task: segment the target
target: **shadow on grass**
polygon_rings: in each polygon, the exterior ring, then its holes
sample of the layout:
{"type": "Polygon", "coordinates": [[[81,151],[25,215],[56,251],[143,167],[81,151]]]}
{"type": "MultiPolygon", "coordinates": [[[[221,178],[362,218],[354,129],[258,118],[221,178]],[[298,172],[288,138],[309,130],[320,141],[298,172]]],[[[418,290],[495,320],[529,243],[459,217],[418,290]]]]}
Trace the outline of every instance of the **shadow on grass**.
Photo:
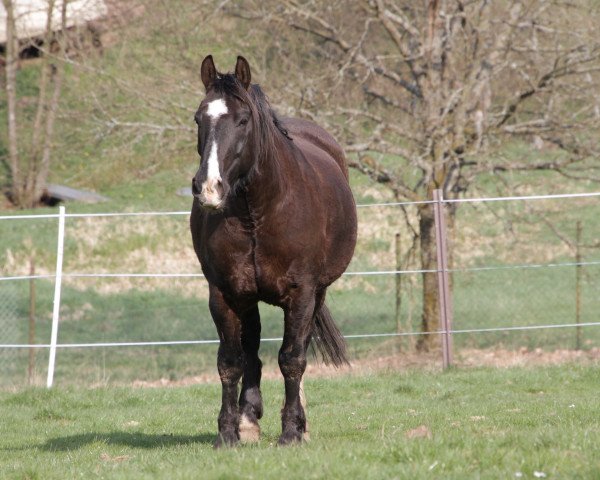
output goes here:
{"type": "Polygon", "coordinates": [[[109,433],[94,433],[80,434],[48,439],[45,444],[41,445],[40,449],[48,451],[64,451],[75,450],[97,442],[104,443],[108,445],[115,445],[126,446],[134,448],[145,448],[149,449],[192,444],[202,444],[213,445],[216,439],[216,434],[183,435],[161,434],[147,434],[143,433],[114,431],[109,433]]]}

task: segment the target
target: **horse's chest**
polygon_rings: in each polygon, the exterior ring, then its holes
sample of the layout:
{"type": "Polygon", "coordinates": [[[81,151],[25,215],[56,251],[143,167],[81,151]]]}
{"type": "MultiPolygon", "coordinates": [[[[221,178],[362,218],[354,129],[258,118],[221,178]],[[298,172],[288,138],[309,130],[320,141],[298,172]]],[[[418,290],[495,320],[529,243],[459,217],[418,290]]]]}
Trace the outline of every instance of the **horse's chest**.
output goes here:
{"type": "Polygon", "coordinates": [[[323,242],[319,234],[306,232],[310,229],[290,226],[288,221],[279,215],[276,219],[264,218],[256,222],[250,222],[237,217],[228,217],[206,216],[196,228],[192,225],[196,248],[205,275],[210,284],[217,287],[231,298],[245,298],[249,300],[261,300],[274,304],[284,304],[291,291],[296,289],[308,278],[313,279],[318,277],[318,271],[323,265],[323,242]]]}
{"type": "Polygon", "coordinates": [[[237,235],[223,231],[222,235],[215,236],[209,240],[207,247],[203,252],[201,262],[206,275],[209,282],[234,295],[252,296],[257,292],[253,245],[252,239],[243,235],[237,235]]]}
{"type": "Polygon", "coordinates": [[[287,291],[288,282],[289,262],[285,255],[273,248],[270,239],[263,236],[254,231],[245,231],[240,234],[224,231],[218,236],[212,238],[202,261],[209,280],[233,296],[252,297],[272,303],[278,303],[287,291]]]}

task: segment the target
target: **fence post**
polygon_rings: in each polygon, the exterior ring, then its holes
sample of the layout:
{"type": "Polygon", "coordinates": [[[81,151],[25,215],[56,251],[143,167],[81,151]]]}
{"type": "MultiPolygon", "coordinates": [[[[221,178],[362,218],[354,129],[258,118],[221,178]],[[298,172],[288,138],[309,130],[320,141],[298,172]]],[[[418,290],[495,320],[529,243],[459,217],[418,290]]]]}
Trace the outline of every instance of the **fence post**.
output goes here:
{"type": "Polygon", "coordinates": [[[57,343],[58,327],[60,306],[63,259],[64,241],[65,219],[65,207],[60,205],[59,210],[58,239],[55,285],[52,321],[52,326],[50,347],[47,382],[47,388],[52,388],[53,382],[57,343]]]}
{"type": "MultiPolygon", "coordinates": [[[[396,295],[395,310],[396,332],[399,334],[403,332],[401,317],[402,293],[402,279],[400,273],[396,273],[395,277],[396,295]]],[[[402,268],[401,243],[401,234],[396,232],[395,237],[396,272],[400,272],[402,268]]],[[[399,336],[396,343],[397,351],[401,352],[401,337],[399,336]]]]}
{"type": "Polygon", "coordinates": [[[446,223],[444,213],[444,207],[442,194],[441,190],[438,189],[433,191],[434,201],[434,217],[436,236],[437,266],[438,286],[438,298],[440,310],[440,325],[442,329],[442,345],[443,365],[444,369],[448,368],[452,363],[453,359],[452,344],[452,311],[451,304],[450,287],[448,275],[448,263],[447,244],[446,223]]]}

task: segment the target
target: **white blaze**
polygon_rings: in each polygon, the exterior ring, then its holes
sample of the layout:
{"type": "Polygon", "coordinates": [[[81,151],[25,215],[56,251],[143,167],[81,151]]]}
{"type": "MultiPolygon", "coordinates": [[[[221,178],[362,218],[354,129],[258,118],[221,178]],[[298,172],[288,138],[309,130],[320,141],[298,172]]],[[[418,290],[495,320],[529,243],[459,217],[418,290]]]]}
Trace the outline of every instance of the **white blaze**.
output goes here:
{"type": "Polygon", "coordinates": [[[207,161],[208,162],[207,171],[207,179],[201,186],[206,198],[206,203],[216,205],[220,203],[221,199],[217,189],[218,182],[222,181],[219,168],[218,157],[218,147],[214,132],[215,127],[218,120],[221,116],[228,113],[228,110],[225,102],[222,98],[211,101],[208,105],[207,114],[211,119],[211,131],[209,135],[210,149],[207,161]]]}
{"type": "Polygon", "coordinates": [[[209,154],[208,158],[208,162],[207,181],[209,182],[214,181],[221,180],[218,161],[217,148],[217,144],[216,140],[213,140],[209,154]]]}
{"type": "Polygon", "coordinates": [[[223,99],[218,99],[211,101],[208,105],[207,113],[211,120],[211,129],[212,131],[209,138],[213,139],[208,158],[208,164],[207,181],[212,182],[221,181],[220,170],[219,172],[218,155],[217,150],[218,148],[214,133],[214,128],[220,116],[229,113],[225,102],[223,99]]]}

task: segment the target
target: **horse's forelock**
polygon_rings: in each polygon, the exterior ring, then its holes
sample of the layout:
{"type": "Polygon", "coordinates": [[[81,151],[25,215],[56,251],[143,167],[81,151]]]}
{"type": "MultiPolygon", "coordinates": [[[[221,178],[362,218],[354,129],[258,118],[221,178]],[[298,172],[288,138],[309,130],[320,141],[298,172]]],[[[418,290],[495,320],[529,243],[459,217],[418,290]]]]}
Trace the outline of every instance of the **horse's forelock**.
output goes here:
{"type": "Polygon", "coordinates": [[[258,171],[265,163],[269,161],[269,155],[275,150],[275,140],[278,135],[283,135],[289,139],[288,133],[283,127],[278,117],[272,109],[266,96],[258,84],[251,84],[248,90],[245,89],[234,74],[226,74],[218,73],[217,77],[211,86],[211,90],[215,90],[218,93],[229,96],[233,96],[248,106],[250,110],[254,127],[252,140],[255,157],[257,160],[251,173],[258,171]]]}

